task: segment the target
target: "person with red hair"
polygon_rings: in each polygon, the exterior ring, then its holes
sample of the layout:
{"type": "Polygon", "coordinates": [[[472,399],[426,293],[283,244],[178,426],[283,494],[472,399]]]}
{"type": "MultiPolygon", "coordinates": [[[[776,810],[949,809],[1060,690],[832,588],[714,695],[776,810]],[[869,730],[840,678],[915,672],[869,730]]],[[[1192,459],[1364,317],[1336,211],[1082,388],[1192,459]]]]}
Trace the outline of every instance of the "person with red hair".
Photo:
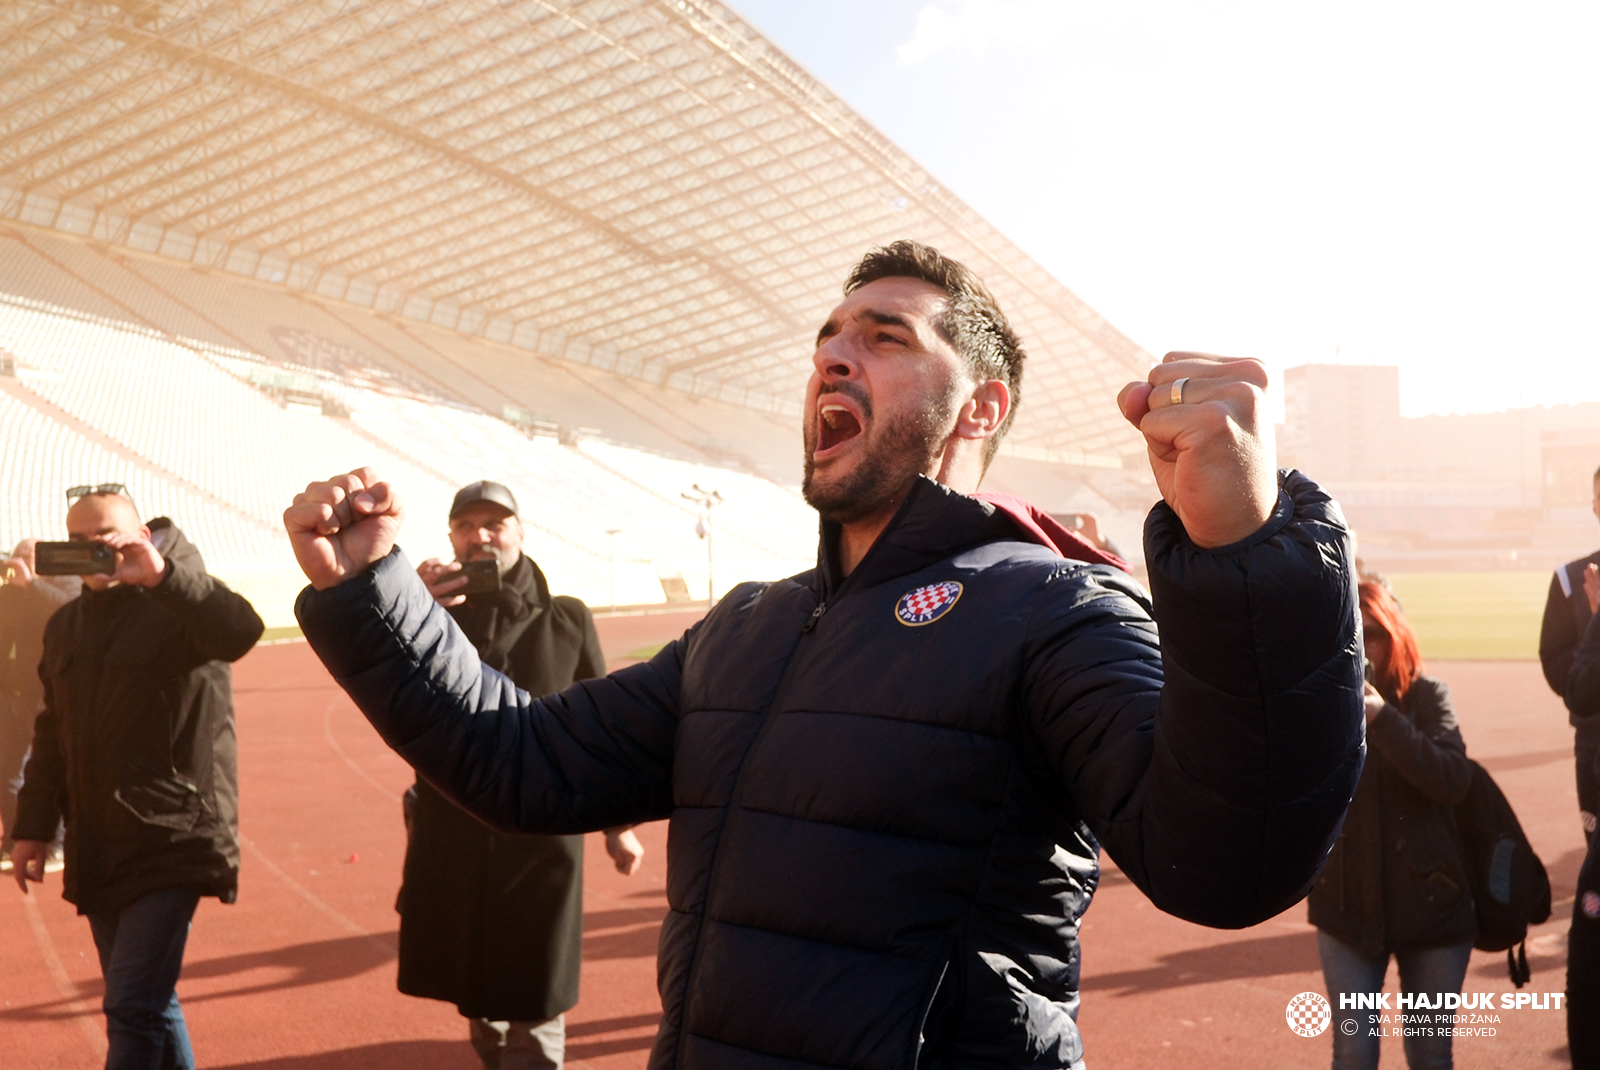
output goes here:
{"type": "MultiPolygon", "coordinates": [[[[1370,1070],[1379,1064],[1379,1024],[1373,1012],[1340,1007],[1339,994],[1381,992],[1391,956],[1397,961],[1401,992],[1434,995],[1461,991],[1476,934],[1476,919],[1453,809],[1468,793],[1472,772],[1445,683],[1424,674],[1417,640],[1394,596],[1381,581],[1363,581],[1358,588],[1369,677],[1366,687],[1367,759],[1341,833],[1309,896],[1309,920],[1317,927],[1319,953],[1333,1013],[1333,1070],[1370,1070]]],[[[1453,1065],[1450,1036],[1407,1036],[1403,1044],[1410,1070],[1447,1070],[1453,1065]]]]}

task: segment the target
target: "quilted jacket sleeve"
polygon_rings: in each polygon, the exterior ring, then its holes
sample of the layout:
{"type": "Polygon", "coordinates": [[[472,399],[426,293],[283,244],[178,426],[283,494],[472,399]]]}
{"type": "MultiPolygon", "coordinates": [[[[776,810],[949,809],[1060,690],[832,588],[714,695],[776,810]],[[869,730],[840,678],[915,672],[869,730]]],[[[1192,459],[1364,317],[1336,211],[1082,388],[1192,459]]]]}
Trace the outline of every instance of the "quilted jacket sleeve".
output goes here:
{"type": "Polygon", "coordinates": [[[669,644],[651,661],[602,678],[581,681],[557,695],[534,698],[485,665],[447,612],[437,606],[399,549],[361,576],[323,592],[307,588],[297,600],[296,614],[313,649],[390,746],[442,793],[490,824],[507,831],[571,834],[666,817],[671,809],[671,769],[681,662],[679,641],[669,644]]]}
{"type": "Polygon", "coordinates": [[[1336,836],[1359,777],[1363,758],[1362,666],[1350,536],[1336,504],[1304,476],[1287,471],[1272,519],[1250,539],[1228,547],[1202,550],[1189,540],[1175,514],[1163,504],[1153,509],[1145,531],[1155,617],[1135,585],[1095,569],[1089,583],[1063,584],[1033,627],[1024,701],[1046,759],[1095,835],[1126,875],[1164,911],[1214,927],[1246,927],[1279,913],[1304,896],[1336,836]]]}

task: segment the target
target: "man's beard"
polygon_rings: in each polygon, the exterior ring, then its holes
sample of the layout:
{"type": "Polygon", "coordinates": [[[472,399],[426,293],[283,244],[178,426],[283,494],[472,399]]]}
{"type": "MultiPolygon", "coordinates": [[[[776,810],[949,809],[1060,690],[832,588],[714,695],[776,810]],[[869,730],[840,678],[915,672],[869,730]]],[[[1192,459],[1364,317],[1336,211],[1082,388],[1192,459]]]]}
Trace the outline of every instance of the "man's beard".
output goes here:
{"type": "MultiPolygon", "coordinates": [[[[805,467],[802,491],[804,499],[827,521],[848,524],[885,511],[906,494],[918,475],[926,474],[947,440],[953,398],[940,398],[924,411],[902,414],[885,425],[856,467],[845,478],[822,486],[817,483],[813,457],[816,444],[815,423],[809,423],[804,437],[805,467]]],[[[851,384],[840,384],[828,392],[846,393],[860,404],[863,416],[862,438],[872,429],[872,407],[868,398],[851,384]]]]}

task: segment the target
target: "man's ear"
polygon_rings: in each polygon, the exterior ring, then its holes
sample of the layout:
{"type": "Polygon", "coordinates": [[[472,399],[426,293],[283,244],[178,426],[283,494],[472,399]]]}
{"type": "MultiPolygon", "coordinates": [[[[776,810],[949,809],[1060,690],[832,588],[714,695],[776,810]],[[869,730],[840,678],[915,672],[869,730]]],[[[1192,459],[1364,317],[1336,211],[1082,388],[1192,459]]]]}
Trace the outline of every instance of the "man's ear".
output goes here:
{"type": "Polygon", "coordinates": [[[1009,388],[1003,380],[991,379],[980,382],[975,386],[971,395],[962,405],[957,417],[954,434],[961,438],[981,440],[991,437],[1003,426],[1010,411],[1011,403],[1009,388]]]}

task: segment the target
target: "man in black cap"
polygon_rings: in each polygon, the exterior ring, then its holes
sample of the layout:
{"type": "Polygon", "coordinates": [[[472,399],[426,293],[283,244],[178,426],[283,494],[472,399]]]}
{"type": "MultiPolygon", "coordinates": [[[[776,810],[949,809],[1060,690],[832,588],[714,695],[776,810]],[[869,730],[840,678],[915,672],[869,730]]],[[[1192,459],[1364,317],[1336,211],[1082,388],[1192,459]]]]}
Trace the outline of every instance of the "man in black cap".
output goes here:
{"type": "MultiPolygon", "coordinates": [[[[409,838],[400,903],[399,989],[406,994],[452,1002],[470,1021],[471,1041],[488,1070],[562,1066],[565,1012],[577,1002],[582,928],[582,836],[508,835],[497,833],[450,802],[420,778],[405,798],[409,838]]],[[[502,484],[481,480],[459,490],[448,517],[454,561],[426,560],[416,570],[437,602],[446,608],[484,660],[528,690],[544,693],[605,673],[604,660],[590,612],[578,598],[552,596],[542,570],[522,552],[524,533],[513,493],[502,484]],[[468,578],[465,564],[493,561],[495,578],[468,578]]],[[[633,832],[616,828],[606,832],[606,847],[622,873],[635,872],[643,853],[633,832]]]]}

